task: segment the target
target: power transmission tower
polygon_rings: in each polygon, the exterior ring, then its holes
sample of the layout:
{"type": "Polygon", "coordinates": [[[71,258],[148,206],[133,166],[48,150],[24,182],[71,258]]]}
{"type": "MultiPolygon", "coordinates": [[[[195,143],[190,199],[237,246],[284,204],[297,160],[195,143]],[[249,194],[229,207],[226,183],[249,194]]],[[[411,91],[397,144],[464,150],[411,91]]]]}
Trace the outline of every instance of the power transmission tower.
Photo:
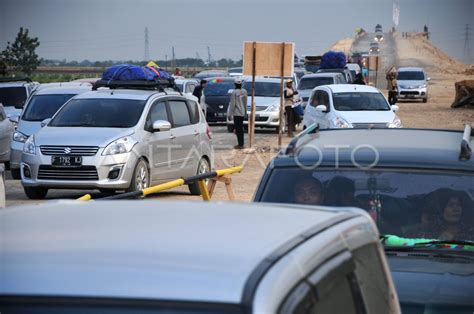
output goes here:
{"type": "Polygon", "coordinates": [[[212,57],[211,59],[212,55],[211,57],[210,47],[209,46],[207,47],[208,53],[208,62],[209,66],[211,63],[212,57]]]}
{"type": "Polygon", "coordinates": [[[472,62],[470,47],[470,38],[471,34],[470,33],[471,29],[469,25],[470,24],[466,24],[465,29],[465,33],[464,52],[464,57],[468,64],[472,62]]]}
{"type": "Polygon", "coordinates": [[[148,29],[146,26],[145,30],[145,34],[144,51],[144,59],[145,61],[149,61],[149,36],[148,29]]]}

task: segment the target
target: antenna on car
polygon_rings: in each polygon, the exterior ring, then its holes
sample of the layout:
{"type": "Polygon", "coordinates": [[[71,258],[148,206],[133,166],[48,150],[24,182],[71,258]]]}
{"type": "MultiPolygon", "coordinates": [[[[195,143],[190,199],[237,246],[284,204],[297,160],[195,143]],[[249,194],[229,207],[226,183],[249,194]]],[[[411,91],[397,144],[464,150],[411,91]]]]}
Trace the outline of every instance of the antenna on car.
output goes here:
{"type": "Polygon", "coordinates": [[[294,155],[297,143],[302,137],[308,134],[317,133],[319,130],[319,124],[317,123],[313,123],[308,127],[297,135],[291,141],[288,145],[284,153],[286,155],[294,155]]]}
{"type": "Polygon", "coordinates": [[[470,145],[469,146],[470,139],[472,135],[472,129],[470,125],[466,124],[465,126],[463,135],[461,143],[461,149],[459,157],[459,160],[464,161],[470,160],[470,159],[472,152],[470,145]]]}

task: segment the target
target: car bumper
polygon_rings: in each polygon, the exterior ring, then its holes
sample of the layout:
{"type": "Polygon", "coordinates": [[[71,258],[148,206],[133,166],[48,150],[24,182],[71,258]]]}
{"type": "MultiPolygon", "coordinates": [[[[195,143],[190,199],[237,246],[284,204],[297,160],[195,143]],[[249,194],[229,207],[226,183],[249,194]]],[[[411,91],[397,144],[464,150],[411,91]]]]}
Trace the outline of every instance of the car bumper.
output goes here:
{"type": "Polygon", "coordinates": [[[399,88],[398,93],[398,98],[401,99],[423,99],[427,98],[427,88],[419,88],[413,89],[403,88],[399,88]]]}
{"type": "Polygon", "coordinates": [[[12,141],[11,145],[10,160],[10,168],[13,169],[19,169],[21,164],[21,158],[24,145],[24,143],[19,142],[15,141],[12,141]]]}
{"type": "MultiPolygon", "coordinates": [[[[278,127],[279,125],[279,113],[278,111],[274,112],[268,111],[270,112],[262,111],[257,111],[256,114],[255,121],[255,125],[259,127],[278,127]]],[[[244,124],[248,124],[248,119],[244,119],[244,124]]],[[[250,112],[248,112],[248,116],[250,116],[250,112]]]]}
{"type": "Polygon", "coordinates": [[[109,156],[101,156],[103,149],[100,149],[95,156],[86,156],[82,157],[82,166],[73,168],[56,167],[51,165],[51,156],[22,154],[21,171],[22,185],[28,187],[62,188],[65,189],[92,189],[96,188],[103,189],[125,189],[129,187],[138,155],[133,152],[109,156]],[[116,178],[108,178],[114,170],[119,172],[116,178]]]}

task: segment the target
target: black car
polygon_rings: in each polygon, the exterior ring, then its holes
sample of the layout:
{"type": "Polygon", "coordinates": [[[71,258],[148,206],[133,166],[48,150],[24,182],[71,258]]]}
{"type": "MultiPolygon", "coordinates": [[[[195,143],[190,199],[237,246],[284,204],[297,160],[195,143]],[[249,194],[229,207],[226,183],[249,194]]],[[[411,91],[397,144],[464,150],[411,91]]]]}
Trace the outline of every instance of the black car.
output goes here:
{"type": "Polygon", "coordinates": [[[230,95],[234,88],[234,84],[235,78],[231,77],[215,77],[207,79],[208,83],[204,90],[205,100],[207,106],[206,113],[206,120],[209,122],[226,122],[227,109],[230,101],[230,95]]]}
{"type": "Polygon", "coordinates": [[[464,131],[417,129],[381,129],[327,130],[315,132],[316,126],[312,125],[288,145],[268,166],[261,180],[254,198],[255,202],[293,203],[335,206],[355,206],[366,210],[378,226],[381,236],[380,240],[386,252],[403,313],[472,313],[474,308],[474,159],[471,155],[471,149],[474,145],[473,133],[468,125],[464,131]]]}

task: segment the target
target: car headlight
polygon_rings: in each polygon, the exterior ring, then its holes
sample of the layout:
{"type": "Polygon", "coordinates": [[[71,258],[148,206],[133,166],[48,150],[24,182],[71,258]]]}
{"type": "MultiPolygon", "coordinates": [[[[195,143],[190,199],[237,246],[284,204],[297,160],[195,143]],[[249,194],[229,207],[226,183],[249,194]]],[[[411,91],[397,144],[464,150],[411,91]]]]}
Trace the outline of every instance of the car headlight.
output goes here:
{"type": "Polygon", "coordinates": [[[280,104],[279,103],[275,103],[267,107],[266,111],[278,111],[280,107],[280,104]]]}
{"type": "Polygon", "coordinates": [[[333,125],[337,128],[348,128],[352,127],[349,123],[340,117],[337,117],[333,120],[332,121],[333,125]]]}
{"type": "Polygon", "coordinates": [[[13,140],[17,142],[25,143],[27,141],[29,137],[21,132],[15,131],[13,135],[13,140]]]}
{"type": "Polygon", "coordinates": [[[107,145],[107,146],[102,154],[103,155],[113,155],[127,153],[131,151],[134,146],[137,142],[136,140],[129,136],[118,139],[107,145]]]}
{"type": "Polygon", "coordinates": [[[389,124],[389,128],[402,128],[403,126],[400,119],[397,117],[395,117],[393,121],[389,124]]]}
{"type": "Polygon", "coordinates": [[[32,134],[26,141],[23,148],[23,152],[27,154],[34,155],[36,155],[36,149],[35,144],[34,137],[32,134]]]}
{"type": "Polygon", "coordinates": [[[405,85],[399,85],[399,88],[405,89],[408,87],[405,85]]]}
{"type": "Polygon", "coordinates": [[[426,88],[427,86],[427,84],[421,84],[423,85],[419,85],[418,88],[426,88]]]}

